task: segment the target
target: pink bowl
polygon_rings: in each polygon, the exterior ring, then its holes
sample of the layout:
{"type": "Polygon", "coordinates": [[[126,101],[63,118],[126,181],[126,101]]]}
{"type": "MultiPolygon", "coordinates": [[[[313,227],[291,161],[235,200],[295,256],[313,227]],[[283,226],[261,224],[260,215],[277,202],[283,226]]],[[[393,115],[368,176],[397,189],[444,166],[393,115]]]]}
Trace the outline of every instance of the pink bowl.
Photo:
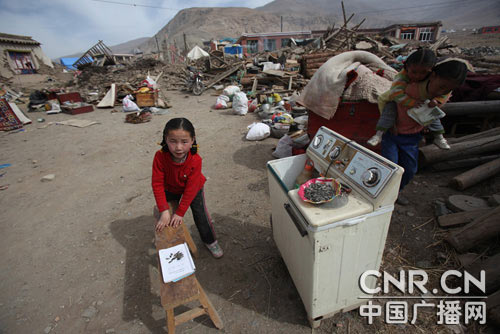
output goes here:
{"type": "Polygon", "coordinates": [[[308,181],[303,184],[299,187],[298,194],[301,199],[306,202],[314,204],[319,204],[326,203],[332,201],[335,197],[340,195],[341,191],[341,186],[339,182],[336,180],[337,179],[320,177],[321,178],[315,178],[308,181]],[[335,193],[333,197],[331,199],[323,201],[317,202],[312,201],[306,198],[305,195],[305,189],[314,183],[331,183],[335,193]]]}

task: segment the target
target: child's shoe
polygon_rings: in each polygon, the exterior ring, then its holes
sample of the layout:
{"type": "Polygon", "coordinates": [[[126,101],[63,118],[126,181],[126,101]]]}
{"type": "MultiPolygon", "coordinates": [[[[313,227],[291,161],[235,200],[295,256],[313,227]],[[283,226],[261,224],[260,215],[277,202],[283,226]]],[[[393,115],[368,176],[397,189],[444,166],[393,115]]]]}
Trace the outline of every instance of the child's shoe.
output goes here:
{"type": "Polygon", "coordinates": [[[451,148],[448,143],[447,141],[442,134],[435,135],[433,143],[441,149],[448,150],[451,148]]]}
{"type": "Polygon", "coordinates": [[[222,249],[218,243],[218,241],[215,241],[211,244],[205,244],[209,250],[215,258],[221,258],[223,255],[224,254],[222,249]]]}
{"type": "Polygon", "coordinates": [[[382,139],[383,131],[379,131],[381,130],[377,131],[375,135],[370,138],[367,142],[368,144],[372,146],[376,146],[380,143],[382,139]]]}

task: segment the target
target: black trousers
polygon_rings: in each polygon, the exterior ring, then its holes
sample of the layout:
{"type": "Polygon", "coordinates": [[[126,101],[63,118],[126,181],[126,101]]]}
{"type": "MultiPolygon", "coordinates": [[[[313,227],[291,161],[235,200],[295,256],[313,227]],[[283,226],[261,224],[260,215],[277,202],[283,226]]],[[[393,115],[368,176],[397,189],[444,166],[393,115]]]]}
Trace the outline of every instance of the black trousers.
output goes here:
{"type": "MultiPolygon", "coordinates": [[[[213,223],[211,218],[206,207],[203,187],[197,194],[191,203],[190,206],[195,224],[199,232],[202,241],[206,244],[210,244],[216,241],[216,237],[215,232],[213,227],[213,223]]],[[[165,191],[167,202],[175,202],[179,203],[179,202],[183,194],[175,194],[165,191]]]]}

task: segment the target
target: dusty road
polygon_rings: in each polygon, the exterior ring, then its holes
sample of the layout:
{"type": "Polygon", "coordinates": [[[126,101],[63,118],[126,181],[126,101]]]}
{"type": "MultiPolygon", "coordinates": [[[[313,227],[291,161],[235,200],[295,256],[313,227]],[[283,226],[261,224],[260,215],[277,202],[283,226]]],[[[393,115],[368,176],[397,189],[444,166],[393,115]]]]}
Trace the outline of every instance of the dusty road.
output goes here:
{"type": "MultiPolygon", "coordinates": [[[[186,221],[201,250],[201,258],[197,260],[197,276],[223,319],[226,333],[259,332],[278,321],[282,330],[299,333],[309,332],[300,300],[289,278],[281,282],[286,272],[272,240],[269,224],[270,211],[265,165],[277,140],[269,139],[263,142],[249,142],[245,140],[246,126],[257,118],[252,113],[244,117],[232,115],[230,111],[210,111],[214,98],[207,93],[200,97],[188,97],[174,91],[170,95],[173,107],[166,116],[154,116],[150,124],[124,124],[124,114],[101,110],[79,115],[29,113],[34,123],[25,127],[25,132],[0,134],[1,162],[13,165],[2,170],[1,184],[9,184],[9,188],[0,193],[1,217],[1,238],[0,333],[102,333],[114,331],[118,333],[162,333],[165,322],[158,295],[158,276],[154,254],[152,209],[155,202],[150,187],[151,165],[165,122],[172,117],[185,116],[195,124],[207,181],[206,188],[207,205],[216,222],[216,231],[226,254],[222,260],[214,260],[203,246],[189,215],[186,221]],[[47,123],[72,118],[95,120],[101,124],[80,128],[53,124],[43,128],[47,123]],[[53,181],[41,182],[41,178],[48,174],[56,174],[53,181]],[[46,123],[36,123],[38,117],[45,117],[46,123]]],[[[184,325],[180,329],[200,333],[217,331],[206,317],[184,325]]]]}
{"type": "MultiPolygon", "coordinates": [[[[172,106],[167,115],[154,116],[151,122],[143,124],[124,124],[125,115],[105,109],[79,115],[29,113],[34,123],[25,127],[25,132],[0,133],[0,164],[11,163],[11,167],[0,170],[0,185],[9,185],[8,189],[0,192],[0,254],[0,333],[165,333],[165,315],[160,305],[158,277],[155,254],[152,211],[154,200],[150,185],[152,160],[165,123],[172,117],[186,116],[194,123],[207,182],[205,188],[207,204],[215,221],[215,228],[226,255],[216,261],[203,246],[189,214],[185,219],[202,254],[196,261],[197,277],[223,320],[225,333],[311,333],[303,305],[272,239],[269,221],[270,207],[265,166],[278,140],[270,138],[260,142],[245,141],[246,126],[257,119],[257,115],[235,116],[228,110],[222,111],[209,109],[216,99],[207,92],[198,98],[177,92],[168,92],[172,106]],[[83,129],[47,123],[72,118],[94,120],[100,123],[83,129]],[[41,177],[55,173],[55,180],[41,183],[41,177]],[[36,123],[38,117],[45,117],[46,123],[36,123]]],[[[433,217],[430,199],[453,193],[443,175],[424,175],[416,176],[407,193],[416,205],[395,210],[383,264],[397,271],[401,258],[405,257],[405,265],[424,260],[437,265],[436,250],[446,250],[442,243],[426,249],[434,241],[435,225],[430,224],[414,229],[433,217]]],[[[394,325],[390,329],[380,321],[367,328],[366,320],[353,311],[324,321],[313,333],[359,333],[389,330],[408,333],[421,332],[413,325],[394,325]]],[[[177,327],[179,333],[219,333],[206,316],[177,327]]],[[[497,193],[500,182],[498,177],[486,185],[471,188],[470,193],[497,193]]]]}

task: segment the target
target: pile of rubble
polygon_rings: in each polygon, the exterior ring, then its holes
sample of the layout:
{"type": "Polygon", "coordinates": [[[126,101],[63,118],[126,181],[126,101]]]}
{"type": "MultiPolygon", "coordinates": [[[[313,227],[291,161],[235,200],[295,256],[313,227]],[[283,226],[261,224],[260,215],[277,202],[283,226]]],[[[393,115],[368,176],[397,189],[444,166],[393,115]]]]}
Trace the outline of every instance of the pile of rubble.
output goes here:
{"type": "Polygon", "coordinates": [[[465,55],[470,56],[493,56],[500,55],[500,47],[486,46],[479,46],[481,47],[467,48],[460,48],[461,52],[465,55]]]}

